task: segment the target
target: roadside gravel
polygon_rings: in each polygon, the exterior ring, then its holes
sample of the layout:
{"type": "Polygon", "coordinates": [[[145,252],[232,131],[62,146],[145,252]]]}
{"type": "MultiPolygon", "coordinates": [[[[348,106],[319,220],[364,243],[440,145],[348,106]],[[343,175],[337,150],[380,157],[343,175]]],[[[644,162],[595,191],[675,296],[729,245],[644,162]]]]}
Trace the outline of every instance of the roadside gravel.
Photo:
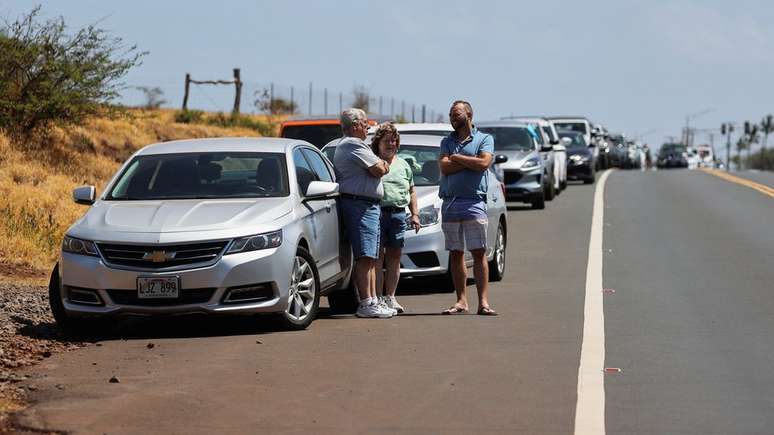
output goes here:
{"type": "Polygon", "coordinates": [[[25,376],[18,373],[16,369],[33,364],[56,353],[81,347],[86,343],[66,339],[57,328],[48,306],[47,287],[38,285],[11,283],[0,283],[0,433],[9,414],[23,408],[27,391],[24,385],[25,376]]]}

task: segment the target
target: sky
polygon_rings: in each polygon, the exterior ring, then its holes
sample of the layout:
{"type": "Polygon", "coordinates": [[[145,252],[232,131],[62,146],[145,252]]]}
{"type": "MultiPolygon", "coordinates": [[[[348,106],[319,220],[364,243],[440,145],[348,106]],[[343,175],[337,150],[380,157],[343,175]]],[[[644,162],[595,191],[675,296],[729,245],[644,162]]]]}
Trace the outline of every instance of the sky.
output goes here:
{"type": "MultiPolygon", "coordinates": [[[[774,110],[774,7],[769,0],[577,1],[352,1],[178,1],[0,0],[0,17],[10,21],[41,3],[44,18],[60,16],[74,29],[94,23],[149,54],[124,78],[128,88],[123,94],[122,103],[141,104],[143,97],[133,86],[160,86],[169,107],[181,106],[185,72],[195,79],[230,79],[233,67],[240,67],[244,83],[243,111],[252,111],[253,93],[275,83],[275,94],[288,98],[290,85],[294,87],[294,98],[306,109],[309,83],[313,86],[313,113],[323,113],[323,88],[329,91],[328,112],[338,111],[338,92],[348,98],[356,86],[367,88],[372,95],[383,95],[384,112],[388,112],[390,98],[427,106],[428,112],[445,115],[452,100],[465,98],[473,104],[476,120],[489,120],[510,115],[582,115],[628,136],[644,135],[643,141],[659,145],[669,136],[679,136],[689,114],[708,112],[690,118],[691,126],[716,129],[724,122],[757,121],[774,110]]],[[[189,107],[207,110],[231,110],[233,88],[193,86],[189,107]]],[[[698,133],[696,142],[708,142],[708,134],[698,133]]],[[[715,146],[722,141],[715,131],[715,146]]]]}

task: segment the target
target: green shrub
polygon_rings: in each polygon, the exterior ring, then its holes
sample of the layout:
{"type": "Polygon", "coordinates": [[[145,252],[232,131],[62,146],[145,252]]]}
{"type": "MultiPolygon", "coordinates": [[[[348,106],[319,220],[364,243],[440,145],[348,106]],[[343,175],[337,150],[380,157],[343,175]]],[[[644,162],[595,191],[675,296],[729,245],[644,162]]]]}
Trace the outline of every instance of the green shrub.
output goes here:
{"type": "Polygon", "coordinates": [[[139,64],[144,53],[138,53],[135,47],[124,47],[120,38],[111,37],[107,32],[92,25],[69,34],[62,17],[43,22],[38,19],[40,8],[36,7],[28,14],[12,22],[0,20],[0,109],[0,126],[13,136],[26,137],[55,123],[61,125],[81,123],[85,118],[95,115],[110,115],[119,112],[120,108],[110,105],[124,86],[120,81],[132,67],[139,64]]]}
{"type": "Polygon", "coordinates": [[[199,110],[182,110],[175,113],[174,120],[176,123],[194,124],[202,123],[204,112],[199,110]]]}

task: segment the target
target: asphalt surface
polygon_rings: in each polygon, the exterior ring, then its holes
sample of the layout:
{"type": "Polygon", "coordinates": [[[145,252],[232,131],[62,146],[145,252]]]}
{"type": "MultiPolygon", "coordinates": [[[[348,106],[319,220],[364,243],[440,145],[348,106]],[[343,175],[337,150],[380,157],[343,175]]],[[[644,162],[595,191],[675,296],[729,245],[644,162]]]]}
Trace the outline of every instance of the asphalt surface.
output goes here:
{"type": "MultiPolygon", "coordinates": [[[[491,286],[491,302],[500,317],[438,315],[455,299],[426,281],[402,282],[400,299],[410,312],[389,320],[329,316],[326,311],[306,332],[280,332],[268,320],[185,318],[120,323],[97,345],[53,357],[31,370],[35,404],[18,419],[23,427],[89,433],[573,433],[584,313],[583,306],[594,186],[574,184],[541,212],[515,205],[509,214],[506,280],[491,286]]],[[[774,269],[773,199],[750,189],[698,171],[616,171],[608,178],[605,196],[603,286],[617,291],[605,296],[606,365],[622,371],[605,375],[607,433],[771,433],[774,422],[774,339],[774,269]]],[[[469,300],[475,309],[475,288],[470,286],[469,300]]]]}

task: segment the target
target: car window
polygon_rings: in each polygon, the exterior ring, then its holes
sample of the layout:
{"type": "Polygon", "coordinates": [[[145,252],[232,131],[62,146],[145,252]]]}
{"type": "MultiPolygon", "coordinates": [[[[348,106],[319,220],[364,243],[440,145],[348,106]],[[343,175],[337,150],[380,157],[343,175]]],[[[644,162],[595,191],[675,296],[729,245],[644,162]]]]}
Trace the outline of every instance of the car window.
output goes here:
{"type": "Polygon", "coordinates": [[[550,141],[555,141],[556,139],[553,135],[553,133],[550,128],[551,127],[545,126],[544,125],[541,129],[543,130],[544,134],[548,137],[550,141]]]}
{"type": "Polygon", "coordinates": [[[301,194],[305,196],[309,184],[313,181],[317,181],[317,178],[312,168],[304,156],[300,148],[296,148],[293,153],[293,159],[295,168],[298,187],[301,194]]]}
{"type": "Polygon", "coordinates": [[[567,130],[572,131],[579,132],[583,134],[587,134],[588,132],[586,123],[580,122],[554,122],[557,129],[567,130]]]}
{"type": "Polygon", "coordinates": [[[273,153],[213,152],[204,153],[184,153],[153,155],[141,155],[134,158],[120,175],[105,200],[164,200],[183,199],[285,196],[289,194],[284,154],[273,153]]]}
{"type": "Polygon", "coordinates": [[[494,146],[496,151],[528,151],[536,149],[531,135],[525,127],[480,127],[479,130],[492,135],[494,140],[494,146]]]}
{"type": "Polygon", "coordinates": [[[302,152],[311,166],[316,176],[318,181],[332,182],[333,178],[327,165],[324,161],[320,154],[310,149],[306,148],[301,148],[302,152]]]}

